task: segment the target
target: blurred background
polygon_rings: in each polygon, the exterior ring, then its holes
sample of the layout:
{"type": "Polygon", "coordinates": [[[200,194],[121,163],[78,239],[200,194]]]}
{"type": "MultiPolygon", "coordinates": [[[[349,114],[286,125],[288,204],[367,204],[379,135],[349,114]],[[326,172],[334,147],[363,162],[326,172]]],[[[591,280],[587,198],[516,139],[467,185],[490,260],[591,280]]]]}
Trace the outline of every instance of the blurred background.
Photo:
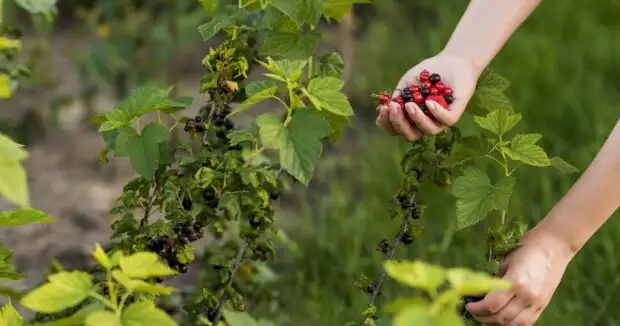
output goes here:
{"type": "MultiPolygon", "coordinates": [[[[103,138],[87,123],[94,113],[111,109],[135,86],[144,84],[175,85],[176,94],[196,96],[193,111],[200,107],[199,82],[202,72],[200,61],[212,43],[203,42],[195,28],[209,19],[195,0],[130,0],[60,0],[54,21],[42,16],[31,17],[8,0],[4,5],[5,22],[25,26],[23,60],[33,63],[34,79],[24,84],[14,98],[0,105],[0,130],[27,146],[31,154],[27,162],[33,205],[58,219],[55,224],[30,226],[0,231],[1,241],[14,250],[17,267],[31,276],[21,287],[36,285],[53,257],[69,269],[83,266],[95,241],[105,243],[111,233],[109,209],[132,173],[127,161],[117,159],[104,166],[98,162],[98,152],[103,149],[103,138]]],[[[340,50],[348,68],[345,72],[346,88],[356,112],[356,120],[341,142],[329,148],[319,166],[315,180],[308,189],[296,187],[280,202],[279,219],[289,240],[272,269],[275,278],[269,287],[277,292],[276,300],[257,306],[255,313],[266,316],[281,325],[343,325],[346,321],[358,319],[368,300],[366,295],[352,286],[360,273],[377,278],[383,257],[375,249],[379,240],[395,236],[398,221],[390,221],[390,197],[399,188],[402,176],[398,166],[406,144],[385,134],[374,127],[375,109],[368,95],[393,87],[404,72],[419,61],[438,52],[449,37],[465,7],[467,1],[381,0],[374,5],[359,5],[342,25],[325,25],[322,50],[340,50]]],[[[574,1],[545,0],[502,50],[490,66],[513,83],[508,94],[525,121],[519,128],[543,134],[543,145],[552,156],[560,156],[582,170],[589,164],[620,116],[620,0],[574,1]]],[[[620,217],[617,213],[588,243],[569,266],[562,283],[538,325],[620,325],[620,217]]],[[[454,234],[452,198],[436,189],[427,189],[421,200],[427,205],[424,235],[413,245],[399,251],[397,258],[419,258],[448,266],[477,266],[483,255],[483,244],[476,227],[454,234]]],[[[541,219],[577,178],[548,169],[522,169],[517,176],[517,202],[532,225],[541,219]]],[[[386,298],[406,293],[404,289],[388,281],[385,288],[386,298]]],[[[241,122],[270,107],[261,107],[240,118],[241,122]]]]}

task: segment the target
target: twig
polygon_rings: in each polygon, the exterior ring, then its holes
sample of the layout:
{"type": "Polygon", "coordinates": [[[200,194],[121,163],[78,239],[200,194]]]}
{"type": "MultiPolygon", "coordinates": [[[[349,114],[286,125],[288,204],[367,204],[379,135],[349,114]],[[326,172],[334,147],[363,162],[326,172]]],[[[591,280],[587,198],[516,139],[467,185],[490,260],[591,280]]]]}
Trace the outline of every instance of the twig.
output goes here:
{"type": "MultiPolygon", "coordinates": [[[[401,225],[400,230],[392,246],[391,250],[388,255],[388,260],[392,260],[396,253],[397,248],[400,244],[404,235],[408,229],[408,224],[406,218],[401,225]]],[[[370,297],[370,305],[374,305],[377,297],[380,292],[381,288],[387,277],[387,273],[384,269],[375,287],[373,292],[370,297]]]]}
{"type": "Polygon", "coordinates": [[[143,228],[147,226],[151,211],[154,204],[156,200],[156,188],[150,196],[149,195],[149,200],[145,208],[143,217],[140,221],[140,227],[143,228]]]}
{"type": "MultiPolygon", "coordinates": [[[[240,267],[244,252],[248,245],[248,241],[244,239],[243,243],[242,243],[237,252],[233,267],[231,274],[224,287],[224,290],[232,284],[235,275],[240,267]]],[[[213,321],[213,325],[217,325],[221,319],[222,315],[222,310],[228,298],[227,294],[224,294],[218,305],[216,309],[216,313],[213,321]]]]}

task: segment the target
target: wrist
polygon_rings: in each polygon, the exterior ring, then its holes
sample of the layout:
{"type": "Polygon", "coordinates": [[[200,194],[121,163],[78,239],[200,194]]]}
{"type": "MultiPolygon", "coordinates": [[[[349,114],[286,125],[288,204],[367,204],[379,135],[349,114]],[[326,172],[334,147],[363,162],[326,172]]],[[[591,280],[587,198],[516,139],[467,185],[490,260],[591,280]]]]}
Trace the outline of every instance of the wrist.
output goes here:
{"type": "Polygon", "coordinates": [[[474,77],[476,81],[480,76],[486,67],[486,63],[478,59],[470,57],[457,49],[455,49],[448,44],[437,56],[443,56],[453,58],[460,61],[465,65],[471,68],[472,74],[474,77]]]}
{"type": "Polygon", "coordinates": [[[545,248],[557,256],[563,257],[569,260],[571,260],[578,252],[581,249],[582,245],[575,243],[562,234],[558,233],[555,228],[543,221],[527,232],[523,238],[523,244],[531,243],[535,243],[545,248]]]}

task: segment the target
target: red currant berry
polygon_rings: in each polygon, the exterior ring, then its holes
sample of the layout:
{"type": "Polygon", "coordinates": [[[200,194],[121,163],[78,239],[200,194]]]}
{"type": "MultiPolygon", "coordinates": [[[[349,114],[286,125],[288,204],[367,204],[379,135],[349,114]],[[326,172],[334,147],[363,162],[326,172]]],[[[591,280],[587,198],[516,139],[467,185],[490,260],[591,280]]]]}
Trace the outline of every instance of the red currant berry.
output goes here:
{"type": "Polygon", "coordinates": [[[444,91],[446,87],[444,83],[443,85],[443,82],[439,81],[441,82],[439,82],[435,84],[435,88],[441,93],[443,93],[443,91],[444,91]]]}
{"type": "Polygon", "coordinates": [[[381,93],[379,96],[379,101],[380,105],[384,106],[389,104],[390,100],[390,96],[386,93],[381,93]]]}
{"type": "Polygon", "coordinates": [[[430,72],[426,70],[424,70],[420,73],[419,78],[422,81],[429,81],[430,76],[430,72]]]}
{"type": "Polygon", "coordinates": [[[409,85],[409,90],[410,88],[411,93],[415,93],[420,91],[420,89],[419,85],[411,85],[410,87],[409,85]]]}
{"type": "Polygon", "coordinates": [[[404,108],[405,104],[405,101],[403,97],[400,96],[392,100],[397,103],[398,103],[400,108],[404,108]]]}
{"type": "Polygon", "coordinates": [[[437,95],[439,94],[439,90],[437,88],[433,87],[430,90],[430,95],[437,95]]]}
{"type": "Polygon", "coordinates": [[[452,95],[453,93],[453,92],[452,88],[448,87],[445,87],[442,93],[444,94],[442,95],[452,95]]]}
{"type": "Polygon", "coordinates": [[[415,92],[413,95],[413,102],[417,104],[419,104],[423,102],[424,100],[424,98],[420,92],[415,92]]]}
{"type": "Polygon", "coordinates": [[[432,85],[431,84],[429,81],[426,81],[422,82],[422,85],[425,87],[430,89],[432,85]]]}

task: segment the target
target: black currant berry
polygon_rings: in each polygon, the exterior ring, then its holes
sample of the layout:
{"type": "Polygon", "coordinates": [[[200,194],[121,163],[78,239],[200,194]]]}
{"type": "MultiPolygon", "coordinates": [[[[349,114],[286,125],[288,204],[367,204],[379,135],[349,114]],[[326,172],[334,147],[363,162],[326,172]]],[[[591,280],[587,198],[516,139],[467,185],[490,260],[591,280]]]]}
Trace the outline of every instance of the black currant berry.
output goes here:
{"type": "Polygon", "coordinates": [[[179,223],[177,224],[175,224],[173,229],[175,233],[180,234],[178,233],[182,233],[184,226],[183,224],[179,223]]]}
{"type": "Polygon", "coordinates": [[[205,131],[205,128],[203,124],[198,124],[196,127],[196,132],[201,133],[205,131]]]}
{"type": "Polygon", "coordinates": [[[180,272],[184,274],[187,273],[188,270],[188,266],[184,264],[180,264],[178,267],[178,269],[180,272]]]}
{"type": "Polygon", "coordinates": [[[224,127],[228,130],[230,130],[234,128],[234,124],[229,120],[225,120],[224,125],[224,127]]]}
{"type": "Polygon", "coordinates": [[[179,236],[178,239],[181,244],[187,244],[191,241],[187,238],[189,237],[183,236],[179,236]]]}
{"type": "Polygon", "coordinates": [[[451,95],[445,95],[444,98],[448,104],[450,104],[454,102],[454,97],[451,95]]]}
{"type": "Polygon", "coordinates": [[[152,250],[157,250],[158,244],[156,240],[154,239],[149,239],[146,245],[147,249],[152,250]]]}
{"type": "Polygon", "coordinates": [[[182,204],[183,208],[188,211],[192,209],[192,200],[187,197],[183,199],[182,204]]]}
{"type": "Polygon", "coordinates": [[[157,277],[154,279],[156,283],[161,283],[165,280],[161,277],[157,277]]]}
{"type": "Polygon", "coordinates": [[[194,116],[196,117],[194,119],[196,123],[201,123],[202,121],[202,117],[198,116],[194,116]]]}
{"type": "Polygon", "coordinates": [[[254,227],[255,228],[260,226],[261,224],[261,220],[255,216],[254,215],[249,218],[249,222],[250,226],[254,227]]]}
{"type": "Polygon", "coordinates": [[[404,233],[401,239],[401,241],[406,245],[408,245],[412,243],[414,239],[413,240],[413,236],[409,233],[404,233]]]}
{"type": "Polygon", "coordinates": [[[425,87],[421,87],[420,90],[421,95],[426,98],[430,93],[430,92],[429,88],[425,87]]]}
{"type": "Polygon", "coordinates": [[[192,242],[198,240],[199,238],[198,234],[192,231],[193,232],[188,233],[187,238],[192,242]]]}
{"type": "Polygon", "coordinates": [[[193,230],[196,232],[201,232],[203,227],[202,223],[199,222],[195,222],[193,225],[193,230]]]}
{"type": "Polygon", "coordinates": [[[434,73],[430,75],[429,79],[431,83],[431,84],[435,84],[442,80],[439,74],[434,73]]]}
{"type": "Polygon", "coordinates": [[[210,208],[217,208],[219,204],[219,201],[216,199],[210,201],[208,201],[207,204],[210,208]]]}
{"type": "Polygon", "coordinates": [[[208,188],[203,191],[203,199],[206,201],[211,201],[215,199],[216,198],[216,194],[214,190],[212,188],[208,188]]]}
{"type": "Polygon", "coordinates": [[[368,285],[366,290],[368,294],[373,294],[375,289],[376,288],[372,285],[368,285]]]}

